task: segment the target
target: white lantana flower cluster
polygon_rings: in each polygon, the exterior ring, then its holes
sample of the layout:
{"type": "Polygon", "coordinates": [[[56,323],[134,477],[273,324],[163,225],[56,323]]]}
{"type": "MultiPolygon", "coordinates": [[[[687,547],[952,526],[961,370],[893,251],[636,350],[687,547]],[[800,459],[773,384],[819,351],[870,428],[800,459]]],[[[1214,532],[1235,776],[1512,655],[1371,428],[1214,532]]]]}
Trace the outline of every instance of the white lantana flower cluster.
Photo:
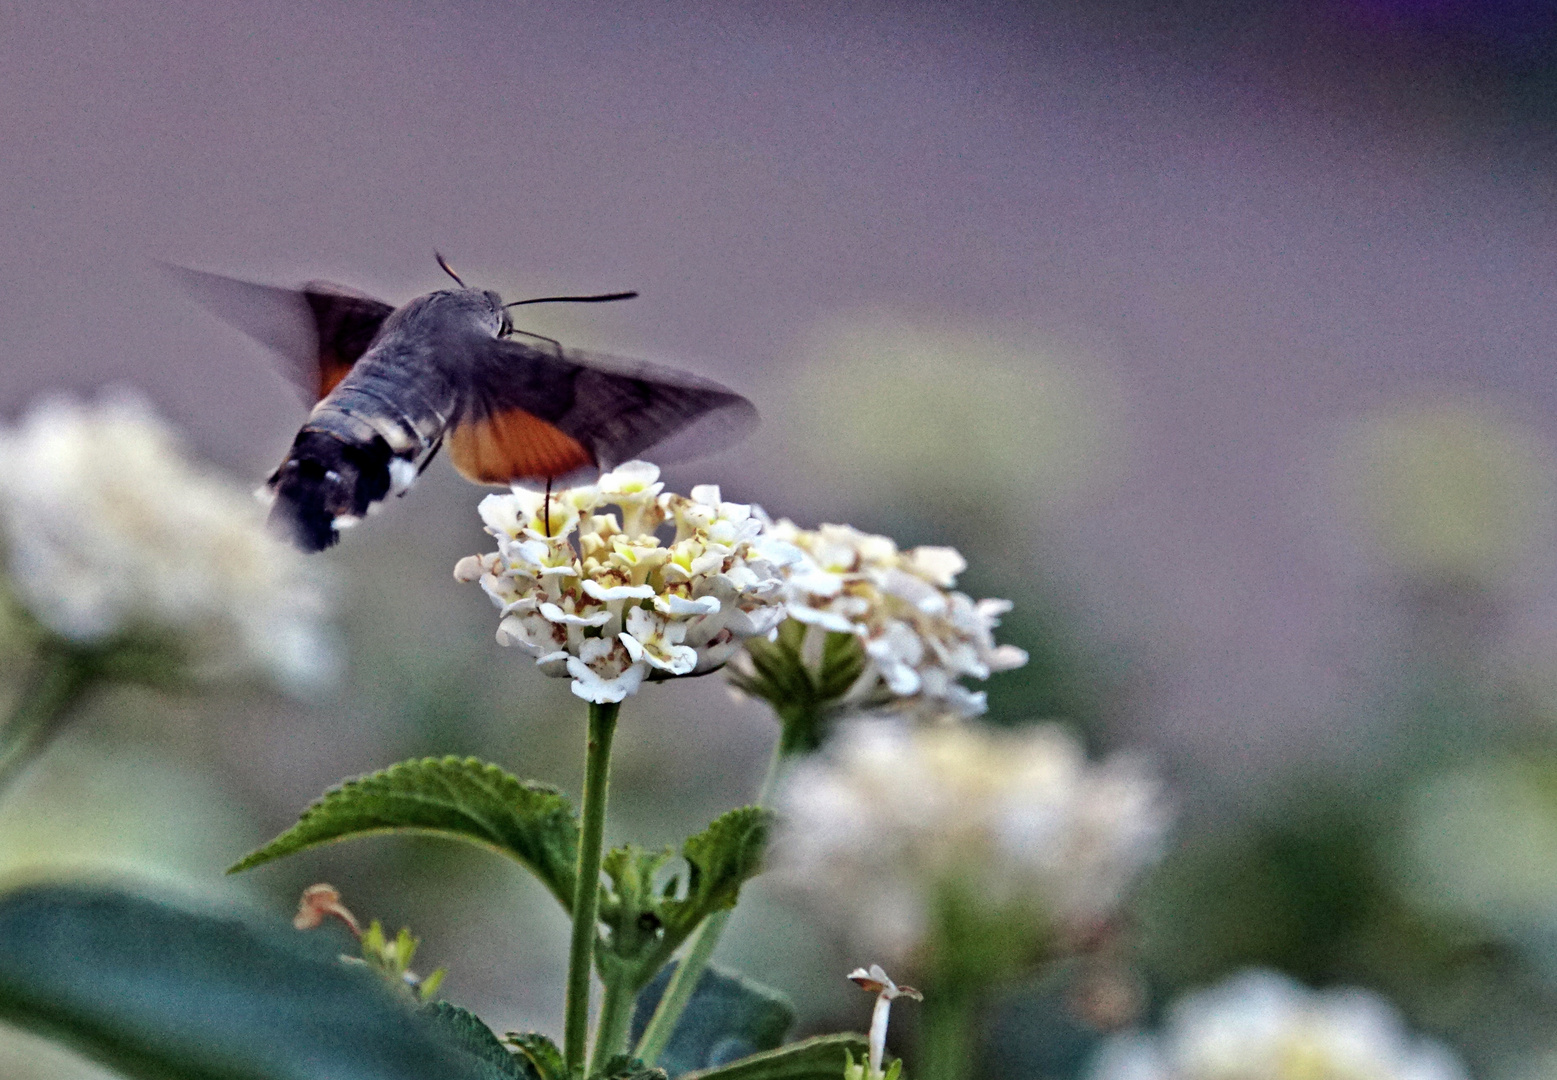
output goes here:
{"type": "Polygon", "coordinates": [[[458,581],[478,581],[501,612],[498,642],[525,650],[548,675],[572,677],[572,692],[593,703],[620,702],[649,679],[706,674],[724,665],[747,637],[769,633],[784,617],[780,568],[791,554],[766,536],[766,520],[754,506],[722,501],[717,485],[696,486],[689,497],[663,491],[656,465],[634,460],[607,472],[595,484],[553,492],[548,508],[545,495],[522,488],[485,497],[478,509],[499,550],[461,560],[454,571],[458,581]],[[655,531],[668,521],[676,530],[669,543],[662,543],[655,531]],[[598,512],[614,505],[621,513],[598,512]]]}
{"type": "Polygon", "coordinates": [[[1213,988],[1187,996],[1171,1008],[1160,1035],[1126,1034],[1113,1037],[1100,1051],[1089,1080],[1468,1080],[1468,1073],[1454,1055],[1440,1043],[1411,1034],[1391,1004],[1372,992],[1353,988],[1313,991],[1274,971],[1259,970],[1242,973],[1213,988]]]}
{"type": "Polygon", "coordinates": [[[190,462],[173,431],[138,397],[123,394],[91,404],[56,398],[37,405],[18,425],[0,430],[0,517],[10,589],[21,605],[47,630],[78,645],[95,646],[138,631],[173,637],[189,658],[193,674],[211,676],[258,668],[290,686],[307,687],[327,682],[336,672],[336,651],[321,585],[302,555],[264,530],[262,509],[246,491],[190,462]]]}
{"type": "Polygon", "coordinates": [[[977,905],[980,920],[1008,920],[1013,932],[1039,942],[1047,935],[1087,935],[1109,918],[1138,874],[1157,858],[1168,822],[1158,784],[1132,759],[1121,757],[1090,764],[1077,738],[1055,724],[1002,733],[963,725],[912,727],[886,720],[866,720],[846,725],[823,753],[799,762],[780,792],[781,826],[773,864],[779,880],[808,898],[844,932],[852,947],[908,969],[917,968],[934,949],[939,904],[951,889],[962,901],[977,905]]]}
{"type": "Polygon", "coordinates": [[[958,681],[964,676],[984,680],[992,673],[1021,667],[1029,657],[1020,647],[995,644],[993,631],[1012,603],[997,599],[974,600],[953,588],[967,564],[954,548],[924,546],[901,551],[893,540],[844,525],[825,524],[815,530],[805,530],[784,519],[771,526],[771,535],[799,551],[786,573],[785,595],[789,617],[807,625],[808,646],[829,630],[858,636],[868,659],[863,672],[838,703],[846,707],[915,709],[934,715],[975,716],[986,711],[986,694],[968,689],[958,681]]]}

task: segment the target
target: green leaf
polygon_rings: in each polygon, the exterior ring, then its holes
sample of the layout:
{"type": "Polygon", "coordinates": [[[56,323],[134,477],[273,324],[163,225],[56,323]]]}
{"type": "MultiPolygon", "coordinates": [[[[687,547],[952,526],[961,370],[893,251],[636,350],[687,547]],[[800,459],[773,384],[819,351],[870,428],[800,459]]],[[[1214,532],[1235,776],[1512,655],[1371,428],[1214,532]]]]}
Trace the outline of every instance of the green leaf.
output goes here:
{"type": "Polygon", "coordinates": [[[515,859],[533,871],[565,907],[571,910],[578,841],[578,820],[568,800],[553,788],[517,779],[493,764],[451,757],[407,761],[376,773],[340,784],[307,809],[294,827],[236,863],[228,873],[240,872],[312,847],[350,837],[395,832],[430,834],[464,840],[515,859]]]}
{"type": "Polygon", "coordinates": [[[674,855],[670,848],[649,852],[630,844],[611,849],[602,859],[602,870],[609,880],[611,888],[601,898],[602,921],[611,921],[608,912],[614,917],[618,908],[631,909],[636,913],[658,902],[655,893],[655,880],[660,870],[674,855]]]}
{"type": "Polygon", "coordinates": [[[415,989],[415,994],[422,1003],[435,1003],[438,990],[447,974],[447,968],[438,968],[420,980],[415,989]]]}
{"type": "Polygon", "coordinates": [[[566,1080],[568,1072],[563,1054],[547,1036],[537,1033],[510,1033],[504,1038],[530,1065],[541,1080],[566,1080]]]}
{"type": "Polygon", "coordinates": [[[741,885],[760,870],[773,815],[770,811],[752,805],[729,811],[717,819],[703,832],[687,840],[681,852],[689,865],[686,897],[681,900],[667,900],[663,906],[663,917],[668,935],[681,931],[684,938],[710,913],[735,907],[741,885]]]}
{"type": "Polygon", "coordinates": [[[682,1080],[840,1080],[851,1054],[865,1055],[868,1051],[866,1038],[855,1034],[838,1034],[815,1037],[741,1059],[715,1068],[683,1074],[682,1080]]]}
{"type": "Polygon", "coordinates": [[[600,1071],[595,1074],[594,1080],[667,1080],[666,1073],[662,1069],[646,1066],[639,1060],[628,1054],[617,1054],[610,1059],[600,1071]]]}
{"type": "MultiPolygon", "coordinates": [[[[787,998],[777,991],[735,973],[711,965],[705,969],[667,1045],[656,1062],[674,1077],[693,1070],[723,1065],[751,1054],[779,1047],[795,1021],[794,1012],[787,998]]],[[[632,1035],[633,1044],[639,1042],[677,965],[669,965],[641,992],[635,1002],[632,1035]]]]}
{"type": "Polygon", "coordinates": [[[601,864],[609,883],[601,892],[600,920],[610,931],[597,945],[597,967],[608,984],[624,983],[636,991],[650,981],[684,940],[712,913],[735,907],[741,885],[760,870],[772,818],[771,812],[755,806],[728,811],[701,833],[685,841],[681,852],[686,864],[684,879],[673,879],[657,890],[654,880],[671,857],[669,849],[650,853],[631,845],[611,850],[601,864]]]}
{"type": "Polygon", "coordinates": [[[445,1041],[474,1060],[480,1075],[491,1080],[540,1080],[539,1074],[531,1067],[527,1059],[508,1050],[491,1030],[473,1013],[447,1002],[440,1001],[422,1007],[420,1013],[445,1041]]]}
{"type": "Polygon", "coordinates": [[[450,1045],[368,969],[340,962],[335,934],[296,932],[282,920],[190,911],[104,886],[34,886],[0,896],[0,1019],[55,1039],[135,1080],[429,1080],[493,1080],[465,1053],[450,1045]]]}

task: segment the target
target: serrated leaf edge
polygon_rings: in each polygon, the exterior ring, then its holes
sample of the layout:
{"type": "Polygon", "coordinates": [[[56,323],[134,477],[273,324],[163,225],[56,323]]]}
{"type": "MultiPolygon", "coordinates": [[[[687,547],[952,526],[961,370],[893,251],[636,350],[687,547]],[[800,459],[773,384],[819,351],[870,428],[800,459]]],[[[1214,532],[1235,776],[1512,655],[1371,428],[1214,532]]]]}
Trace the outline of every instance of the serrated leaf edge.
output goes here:
{"type": "MultiPolygon", "coordinates": [[[[387,780],[397,769],[475,766],[475,772],[489,776],[496,774],[497,783],[511,781],[530,793],[562,795],[553,785],[519,779],[499,766],[472,756],[463,758],[449,754],[444,757],[429,757],[399,762],[382,769],[345,780],[330,788],[303,811],[295,824],[265,844],[246,855],[226,870],[227,875],[244,872],[280,858],[351,839],[387,834],[436,836],[458,840],[509,858],[531,871],[566,908],[571,908],[573,881],[552,882],[528,859],[513,849],[454,830],[414,826],[391,825],[358,830],[304,843],[294,847],[286,846],[288,838],[351,789],[376,781],[387,780]]],[[[481,815],[459,806],[460,813],[465,813],[489,831],[497,832],[481,815]]],[[[396,798],[427,802],[436,801],[414,792],[394,792],[396,798]]],[[[494,785],[487,792],[497,799],[502,797],[494,785]]]]}

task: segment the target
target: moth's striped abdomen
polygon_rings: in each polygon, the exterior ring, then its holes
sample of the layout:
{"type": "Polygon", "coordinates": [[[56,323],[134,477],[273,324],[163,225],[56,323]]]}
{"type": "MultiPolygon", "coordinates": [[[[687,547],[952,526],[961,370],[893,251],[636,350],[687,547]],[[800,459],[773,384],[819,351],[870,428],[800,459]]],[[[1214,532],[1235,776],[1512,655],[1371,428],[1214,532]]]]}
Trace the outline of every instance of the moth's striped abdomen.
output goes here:
{"type": "Polygon", "coordinates": [[[314,409],[296,437],[286,459],[267,482],[275,497],[271,519],[307,551],[319,551],[338,541],[339,530],[360,520],[388,495],[404,492],[418,475],[418,462],[439,443],[459,406],[457,390],[433,357],[429,345],[388,325],[377,342],[314,409]]]}

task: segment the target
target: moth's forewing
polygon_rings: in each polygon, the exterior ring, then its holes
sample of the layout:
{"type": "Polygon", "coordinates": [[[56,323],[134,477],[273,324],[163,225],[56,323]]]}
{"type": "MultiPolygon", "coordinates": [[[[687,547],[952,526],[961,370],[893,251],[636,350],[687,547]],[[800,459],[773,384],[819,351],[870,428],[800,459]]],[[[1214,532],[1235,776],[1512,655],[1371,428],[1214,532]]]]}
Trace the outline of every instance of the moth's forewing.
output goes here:
{"type": "Polygon", "coordinates": [[[710,380],[651,364],[573,350],[557,351],[508,340],[479,341],[467,358],[462,377],[468,380],[466,403],[449,440],[456,464],[467,477],[490,484],[567,475],[586,463],[607,469],[653,449],[656,460],[671,461],[713,452],[738,440],[758,421],[756,409],[746,398],[710,380]]]}
{"type": "Polygon", "coordinates": [[[311,282],[300,290],[272,287],[164,263],[158,264],[196,300],[225,321],[276,352],[283,360],[283,373],[310,405],[328,394],[371,344],[392,306],[346,288],[323,282],[311,282]]]}
{"type": "Polygon", "coordinates": [[[692,374],[639,361],[572,352],[588,364],[578,380],[578,406],[562,425],[565,430],[595,430],[594,442],[600,462],[607,468],[649,452],[655,461],[666,464],[704,456],[726,449],[748,435],[759,423],[758,409],[747,398],[713,381],[692,374]]]}

